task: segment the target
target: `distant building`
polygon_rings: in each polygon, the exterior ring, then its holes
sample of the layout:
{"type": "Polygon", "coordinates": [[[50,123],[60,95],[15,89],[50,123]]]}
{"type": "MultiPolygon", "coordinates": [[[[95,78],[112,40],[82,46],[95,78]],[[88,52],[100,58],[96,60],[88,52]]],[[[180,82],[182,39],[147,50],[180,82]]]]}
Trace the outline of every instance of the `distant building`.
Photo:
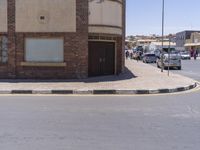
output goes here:
{"type": "Polygon", "coordinates": [[[191,34],[190,39],[186,40],[186,44],[184,45],[185,47],[185,49],[190,50],[190,49],[194,49],[198,50],[199,53],[200,51],[200,33],[199,32],[195,32],[191,34]]]}
{"type": "MultiPolygon", "coordinates": [[[[149,45],[149,49],[150,51],[161,50],[162,48],[162,42],[153,42],[149,45]]],[[[169,47],[169,45],[171,49],[175,49],[176,45],[176,43],[172,42],[168,43],[170,42],[163,42],[163,48],[166,52],[167,51],[169,47]]]]}
{"type": "Polygon", "coordinates": [[[186,40],[189,40],[191,36],[192,33],[196,32],[200,32],[200,31],[195,31],[185,30],[187,31],[183,31],[176,34],[176,48],[177,50],[181,50],[181,51],[185,50],[185,46],[184,45],[186,44],[186,40]]]}
{"type": "Polygon", "coordinates": [[[134,48],[136,45],[136,41],[126,40],[125,41],[125,50],[134,48]]]}
{"type": "Polygon", "coordinates": [[[141,40],[137,40],[137,46],[142,46],[151,44],[152,42],[156,42],[156,40],[154,39],[139,39],[141,40]]]}

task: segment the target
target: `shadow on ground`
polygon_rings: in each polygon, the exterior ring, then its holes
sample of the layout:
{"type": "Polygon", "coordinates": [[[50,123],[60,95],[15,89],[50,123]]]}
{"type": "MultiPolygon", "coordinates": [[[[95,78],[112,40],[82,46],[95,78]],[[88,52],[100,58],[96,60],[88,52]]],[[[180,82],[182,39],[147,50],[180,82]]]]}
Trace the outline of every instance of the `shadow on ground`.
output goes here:
{"type": "Polygon", "coordinates": [[[117,81],[126,80],[138,77],[136,76],[126,67],[125,66],[125,71],[122,73],[118,75],[101,76],[99,77],[90,77],[86,79],[69,79],[63,80],[65,79],[56,80],[52,79],[54,80],[46,79],[47,80],[43,79],[44,80],[36,79],[0,79],[0,83],[49,83],[47,82],[51,83],[55,83],[68,82],[80,82],[89,83],[102,82],[117,81]]]}

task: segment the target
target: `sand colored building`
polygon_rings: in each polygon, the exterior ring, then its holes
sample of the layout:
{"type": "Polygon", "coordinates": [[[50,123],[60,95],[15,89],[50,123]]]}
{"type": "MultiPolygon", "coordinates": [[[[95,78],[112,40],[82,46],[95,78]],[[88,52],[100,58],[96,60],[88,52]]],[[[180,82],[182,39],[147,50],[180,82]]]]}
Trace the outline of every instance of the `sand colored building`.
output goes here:
{"type": "Polygon", "coordinates": [[[51,79],[86,78],[90,76],[95,76],[117,74],[121,73],[124,68],[124,50],[125,28],[125,0],[0,0],[0,78],[26,78],[51,79]]]}

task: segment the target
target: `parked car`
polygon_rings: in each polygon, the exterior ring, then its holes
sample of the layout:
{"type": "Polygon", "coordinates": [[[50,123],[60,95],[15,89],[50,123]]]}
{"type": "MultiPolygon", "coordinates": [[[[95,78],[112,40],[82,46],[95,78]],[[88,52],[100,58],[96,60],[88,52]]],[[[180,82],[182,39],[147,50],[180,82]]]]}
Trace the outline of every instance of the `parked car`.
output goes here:
{"type": "Polygon", "coordinates": [[[143,62],[146,63],[156,63],[157,58],[155,54],[147,53],[143,55],[143,62]]]}
{"type": "MultiPolygon", "coordinates": [[[[171,68],[178,68],[176,69],[181,70],[182,66],[181,68],[182,64],[181,66],[181,58],[179,54],[173,54],[167,55],[169,54],[164,54],[163,57],[163,65],[164,69],[167,69],[168,67],[171,68]]],[[[157,67],[160,68],[161,68],[162,64],[160,56],[157,60],[157,67]]]]}
{"type": "Polygon", "coordinates": [[[191,56],[189,52],[183,52],[179,53],[181,54],[181,59],[191,59],[191,56]]]}

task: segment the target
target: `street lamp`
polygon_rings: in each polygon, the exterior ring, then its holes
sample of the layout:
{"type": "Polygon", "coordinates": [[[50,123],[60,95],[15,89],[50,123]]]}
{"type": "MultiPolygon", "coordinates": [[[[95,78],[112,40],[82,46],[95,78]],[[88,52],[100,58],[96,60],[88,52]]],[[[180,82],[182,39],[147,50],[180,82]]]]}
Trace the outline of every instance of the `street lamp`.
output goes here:
{"type": "Polygon", "coordinates": [[[165,2],[166,1],[162,0],[162,44],[161,57],[161,71],[162,73],[164,69],[163,58],[163,52],[164,38],[164,16],[165,6],[165,2]]]}
{"type": "Polygon", "coordinates": [[[169,34],[169,41],[168,54],[168,77],[169,75],[169,71],[170,59],[170,55],[171,49],[170,45],[171,39],[172,34],[169,34]]]}

